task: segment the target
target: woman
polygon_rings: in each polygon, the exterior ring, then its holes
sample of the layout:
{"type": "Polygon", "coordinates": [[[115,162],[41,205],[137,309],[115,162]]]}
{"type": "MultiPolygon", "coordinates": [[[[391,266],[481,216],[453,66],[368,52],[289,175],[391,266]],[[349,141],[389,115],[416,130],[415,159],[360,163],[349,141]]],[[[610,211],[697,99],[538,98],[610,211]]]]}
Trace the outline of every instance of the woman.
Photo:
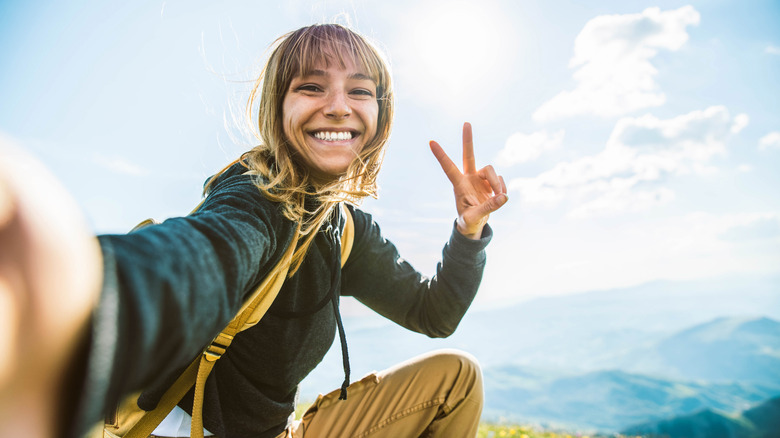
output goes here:
{"type": "MultiPolygon", "coordinates": [[[[143,389],[138,406],[151,410],[179,373],[237,312],[247,294],[264,278],[290,245],[296,245],[289,276],[268,312],[257,325],[237,335],[206,381],[203,422],[206,433],[222,437],[442,436],[475,436],[482,403],[481,375],[474,358],[456,351],[433,352],[350,384],[347,345],[338,310],[338,296],[353,296],[384,316],[412,330],[437,338],[452,333],[476,294],[484,264],[484,249],[492,234],[486,223],[489,214],[507,202],[505,183],[490,166],[476,170],[469,124],[463,126],[463,173],[436,142],[430,146],[454,188],[458,217],[434,279],[425,278],[404,261],[367,213],[349,205],[355,231],[351,254],[341,268],[340,237],[346,219],[338,204],[354,204],[376,192],[376,180],[393,117],[393,94],[389,70],[381,55],[361,36],[339,25],[319,25],[301,28],[279,39],[247,103],[250,116],[257,115],[260,145],[207,182],[205,202],[192,214],[124,235],[99,236],[104,268],[100,302],[94,311],[86,375],[76,430],[126,394],[143,389]],[[295,407],[298,383],[323,359],[338,330],[345,366],[345,382],[341,389],[319,398],[298,423],[288,420],[295,407]]],[[[178,436],[193,400],[190,393],[158,428],[153,436],[178,436]]]]}

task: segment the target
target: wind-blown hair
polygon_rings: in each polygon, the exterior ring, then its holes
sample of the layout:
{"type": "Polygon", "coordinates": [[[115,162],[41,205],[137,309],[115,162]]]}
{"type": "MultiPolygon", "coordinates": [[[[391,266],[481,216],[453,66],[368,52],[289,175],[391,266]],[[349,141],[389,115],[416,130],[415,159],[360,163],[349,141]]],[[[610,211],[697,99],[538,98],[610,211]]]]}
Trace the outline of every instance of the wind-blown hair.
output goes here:
{"type": "Polygon", "coordinates": [[[377,197],[377,177],[383,160],[385,147],[390,135],[394,106],[390,69],[381,52],[362,36],[343,26],[335,24],[323,24],[304,27],[280,37],[272,46],[272,52],[262,72],[255,82],[247,103],[246,114],[259,144],[241,157],[240,161],[257,176],[255,182],[266,198],[279,203],[285,218],[300,224],[303,238],[295,252],[290,273],[294,273],[300,265],[317,231],[328,219],[336,204],[343,201],[357,203],[367,196],[377,197]],[[355,157],[344,174],[332,181],[320,181],[314,178],[304,160],[285,136],[283,128],[283,101],[293,79],[310,73],[321,65],[345,67],[350,62],[368,74],[377,85],[378,115],[376,134],[355,157]]]}

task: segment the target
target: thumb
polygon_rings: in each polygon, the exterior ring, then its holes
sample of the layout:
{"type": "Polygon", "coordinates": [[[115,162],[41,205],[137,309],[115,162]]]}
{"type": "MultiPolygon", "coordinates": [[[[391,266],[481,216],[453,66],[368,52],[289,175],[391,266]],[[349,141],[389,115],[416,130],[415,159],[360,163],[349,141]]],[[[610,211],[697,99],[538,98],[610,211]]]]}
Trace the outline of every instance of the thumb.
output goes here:
{"type": "Polygon", "coordinates": [[[483,224],[486,222],[489,215],[503,206],[508,200],[507,194],[499,194],[487,200],[481,204],[473,207],[465,211],[462,216],[464,224],[468,228],[477,224],[483,224]]]}

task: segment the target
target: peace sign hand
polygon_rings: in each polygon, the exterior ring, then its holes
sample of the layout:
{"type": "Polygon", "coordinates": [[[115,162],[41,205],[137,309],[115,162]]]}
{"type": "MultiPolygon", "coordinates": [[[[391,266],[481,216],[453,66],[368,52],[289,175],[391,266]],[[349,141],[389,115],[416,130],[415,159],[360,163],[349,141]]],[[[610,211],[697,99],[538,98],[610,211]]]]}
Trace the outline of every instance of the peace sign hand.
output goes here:
{"type": "Polygon", "coordinates": [[[499,209],[508,201],[507,190],[503,178],[497,174],[491,164],[477,171],[476,169],[471,126],[468,122],[463,125],[463,169],[462,173],[437,142],[431,140],[430,148],[453,186],[458,216],[456,227],[461,234],[468,238],[476,240],[481,238],[482,230],[488,219],[489,214],[499,209]]]}

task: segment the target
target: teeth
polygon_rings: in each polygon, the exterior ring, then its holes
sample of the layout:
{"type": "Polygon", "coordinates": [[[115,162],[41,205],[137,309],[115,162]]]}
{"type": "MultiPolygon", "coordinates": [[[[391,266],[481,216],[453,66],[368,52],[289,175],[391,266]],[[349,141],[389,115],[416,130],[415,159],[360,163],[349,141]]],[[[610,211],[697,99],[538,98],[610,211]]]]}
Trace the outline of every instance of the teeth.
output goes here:
{"type": "Polygon", "coordinates": [[[328,141],[339,141],[348,140],[352,138],[352,132],[329,132],[319,131],[314,133],[315,137],[321,140],[328,141]]]}

